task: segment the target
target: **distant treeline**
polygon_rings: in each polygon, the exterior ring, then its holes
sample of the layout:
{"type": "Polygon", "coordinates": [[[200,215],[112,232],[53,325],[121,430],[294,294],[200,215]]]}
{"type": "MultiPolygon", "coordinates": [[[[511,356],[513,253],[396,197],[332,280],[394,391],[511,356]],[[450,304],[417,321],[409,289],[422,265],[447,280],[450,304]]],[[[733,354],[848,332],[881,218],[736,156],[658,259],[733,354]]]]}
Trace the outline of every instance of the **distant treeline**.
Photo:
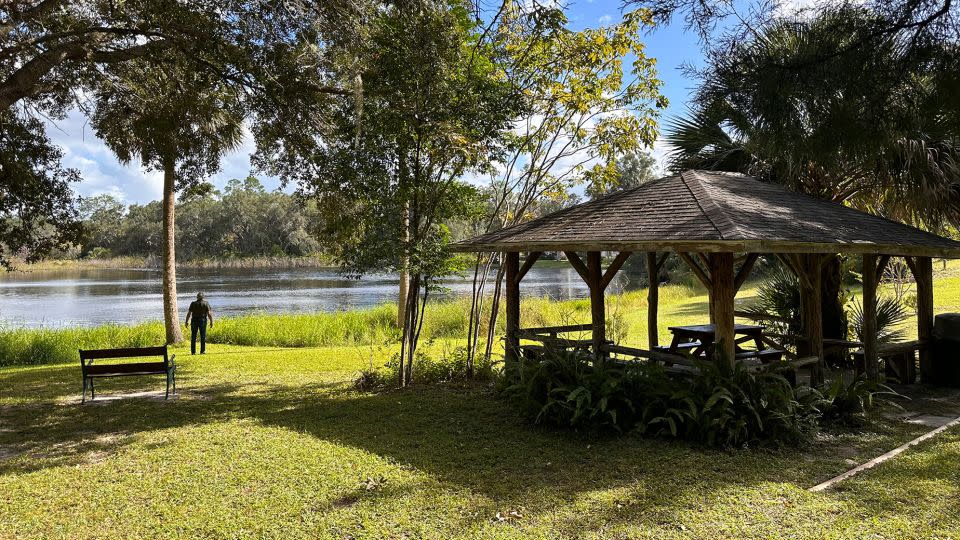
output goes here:
{"type": "MultiPolygon", "coordinates": [[[[308,229],[310,223],[318,223],[316,207],[311,203],[303,204],[292,195],[280,192],[267,192],[257,178],[250,177],[244,180],[230,180],[221,193],[210,184],[202,184],[200,188],[181,193],[176,212],[176,247],[178,260],[216,259],[256,257],[304,257],[320,254],[320,245],[308,229]]],[[[85,258],[136,257],[151,257],[162,253],[162,210],[160,201],[127,206],[111,195],[101,195],[82,200],[81,207],[85,228],[84,237],[75,255],[85,258]]]]}

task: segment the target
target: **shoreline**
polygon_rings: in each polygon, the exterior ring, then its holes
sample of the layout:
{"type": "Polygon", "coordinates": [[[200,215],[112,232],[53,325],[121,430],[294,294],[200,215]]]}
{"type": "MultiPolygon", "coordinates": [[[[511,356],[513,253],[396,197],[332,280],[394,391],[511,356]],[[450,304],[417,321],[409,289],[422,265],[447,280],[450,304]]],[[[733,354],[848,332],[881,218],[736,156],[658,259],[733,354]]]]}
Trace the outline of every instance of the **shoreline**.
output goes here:
{"type": "MultiPolygon", "coordinates": [[[[197,259],[177,262],[177,268],[190,269],[279,269],[302,268],[336,268],[336,264],[328,258],[319,255],[304,257],[251,257],[216,259],[197,259]]],[[[162,269],[162,260],[156,257],[118,257],[103,259],[53,259],[29,263],[18,261],[14,262],[12,270],[4,270],[0,273],[27,273],[35,271],[63,270],[113,269],[158,270],[162,269]]]]}

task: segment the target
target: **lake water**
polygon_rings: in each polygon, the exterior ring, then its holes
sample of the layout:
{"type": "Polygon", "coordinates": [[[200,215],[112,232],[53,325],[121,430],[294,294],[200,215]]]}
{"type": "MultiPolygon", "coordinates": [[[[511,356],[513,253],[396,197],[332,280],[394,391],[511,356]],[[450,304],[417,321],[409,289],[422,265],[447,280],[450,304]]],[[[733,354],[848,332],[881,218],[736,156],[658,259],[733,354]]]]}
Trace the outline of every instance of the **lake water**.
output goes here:
{"type": "MultiPolygon", "coordinates": [[[[0,325],[7,327],[33,327],[92,326],[105,323],[132,323],[162,319],[161,273],[157,270],[135,269],[61,269],[0,274],[0,325]]],[[[282,270],[247,269],[178,269],[179,307],[183,318],[185,310],[198,291],[203,291],[217,316],[232,316],[250,313],[288,313],[329,312],[374,306],[386,302],[396,301],[398,281],[395,275],[368,276],[359,280],[349,279],[339,275],[336,270],[311,268],[282,270]]],[[[532,268],[522,281],[522,294],[526,296],[545,296],[557,299],[588,297],[587,287],[572,267],[546,266],[532,268]]],[[[470,296],[471,284],[467,278],[454,278],[443,281],[444,290],[436,296],[470,296]]],[[[610,286],[615,290],[622,285],[617,283],[610,286]]]]}

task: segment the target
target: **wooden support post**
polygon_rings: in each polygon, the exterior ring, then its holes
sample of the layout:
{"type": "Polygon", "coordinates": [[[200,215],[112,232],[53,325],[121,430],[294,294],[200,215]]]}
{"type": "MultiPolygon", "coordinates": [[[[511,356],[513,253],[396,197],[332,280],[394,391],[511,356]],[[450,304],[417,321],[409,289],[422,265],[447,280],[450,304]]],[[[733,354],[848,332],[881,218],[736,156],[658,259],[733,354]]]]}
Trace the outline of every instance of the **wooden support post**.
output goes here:
{"type": "Polygon", "coordinates": [[[715,340],[717,351],[721,358],[733,364],[735,360],[734,311],[734,298],[736,293],[734,286],[734,257],[732,253],[714,253],[709,256],[710,265],[711,301],[712,322],[715,326],[715,340]]]}
{"type": "Polygon", "coordinates": [[[862,272],[863,290],[862,294],[863,330],[863,344],[865,369],[868,379],[875,380],[879,378],[879,365],[878,358],[876,312],[877,308],[877,265],[878,259],[876,255],[864,254],[862,272]]]}
{"type": "Polygon", "coordinates": [[[602,347],[606,340],[605,331],[605,311],[604,290],[602,286],[603,272],[601,265],[601,252],[597,251],[587,252],[588,285],[590,289],[592,337],[594,355],[595,359],[600,359],[602,355],[602,347]]]}
{"type": "Polygon", "coordinates": [[[649,283],[647,299],[648,301],[648,337],[649,349],[652,350],[659,345],[658,336],[658,311],[659,289],[659,275],[660,265],[658,264],[656,252],[648,252],[646,255],[648,279],[649,283]]]}
{"type": "Polygon", "coordinates": [[[519,359],[519,341],[518,332],[520,328],[520,323],[519,262],[519,252],[506,252],[505,257],[505,285],[506,315],[505,362],[515,361],[519,359]]]}
{"type": "Polygon", "coordinates": [[[812,373],[811,385],[816,385],[822,383],[824,368],[823,323],[822,308],[822,284],[821,263],[823,258],[819,253],[796,256],[797,270],[806,276],[806,280],[801,280],[801,318],[804,336],[807,338],[799,344],[800,356],[815,356],[819,359],[812,373]]]}
{"type": "Polygon", "coordinates": [[[933,380],[932,367],[932,346],[934,315],[934,306],[932,268],[932,259],[928,257],[915,257],[914,262],[914,276],[916,284],[917,300],[918,332],[918,339],[921,343],[919,354],[921,381],[927,384],[933,380]]]}

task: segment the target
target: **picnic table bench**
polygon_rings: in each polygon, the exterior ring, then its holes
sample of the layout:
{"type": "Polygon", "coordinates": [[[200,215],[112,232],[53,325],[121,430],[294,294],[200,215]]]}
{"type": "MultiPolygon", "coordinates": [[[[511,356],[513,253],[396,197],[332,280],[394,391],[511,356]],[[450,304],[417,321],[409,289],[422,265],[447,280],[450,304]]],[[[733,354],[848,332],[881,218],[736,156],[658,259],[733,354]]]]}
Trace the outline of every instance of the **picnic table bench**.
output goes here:
{"type": "MultiPolygon", "coordinates": [[[[917,374],[915,353],[925,344],[917,339],[913,341],[884,343],[878,344],[877,351],[879,359],[884,361],[886,376],[894,378],[901,384],[911,384],[916,382],[917,374]]],[[[860,374],[865,371],[864,350],[861,348],[852,352],[856,374],[860,374]]]]}
{"type": "Polygon", "coordinates": [[[176,395],[176,373],[175,354],[168,357],[167,346],[157,347],[128,348],[85,350],[79,350],[83,382],[82,404],[85,400],[87,388],[89,384],[91,400],[95,399],[95,391],[94,380],[98,378],[151,375],[166,375],[166,390],[165,399],[169,398],[171,384],[176,395]],[[127,358],[142,358],[144,357],[162,357],[163,361],[112,363],[106,364],[93,362],[96,360],[127,358]]]}

